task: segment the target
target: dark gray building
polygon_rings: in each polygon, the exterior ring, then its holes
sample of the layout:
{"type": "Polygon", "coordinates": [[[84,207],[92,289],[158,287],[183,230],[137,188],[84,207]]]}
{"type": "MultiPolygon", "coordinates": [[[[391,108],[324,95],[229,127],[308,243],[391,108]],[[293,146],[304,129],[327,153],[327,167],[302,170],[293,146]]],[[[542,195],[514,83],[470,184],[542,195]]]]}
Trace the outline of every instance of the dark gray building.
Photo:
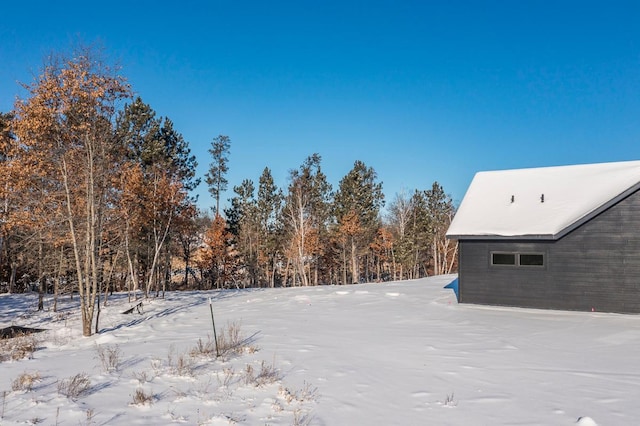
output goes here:
{"type": "Polygon", "coordinates": [[[447,237],[459,240],[459,302],[466,303],[552,309],[630,313],[640,313],[640,161],[623,162],[482,172],[476,174],[447,233],[447,237]]]}

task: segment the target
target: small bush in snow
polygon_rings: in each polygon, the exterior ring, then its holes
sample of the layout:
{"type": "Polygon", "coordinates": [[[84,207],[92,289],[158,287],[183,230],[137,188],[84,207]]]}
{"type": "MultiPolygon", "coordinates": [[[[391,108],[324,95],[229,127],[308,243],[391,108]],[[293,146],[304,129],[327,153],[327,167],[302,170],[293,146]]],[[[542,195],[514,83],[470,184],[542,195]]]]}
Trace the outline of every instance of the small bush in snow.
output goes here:
{"type": "Polygon", "coordinates": [[[148,373],[146,371],[142,371],[140,372],[136,372],[132,373],[133,378],[137,380],[140,384],[144,384],[151,381],[155,377],[150,377],[148,373]]]}
{"type": "Polygon", "coordinates": [[[194,363],[193,359],[186,353],[180,354],[175,354],[175,347],[172,345],[169,349],[167,359],[170,370],[173,374],[181,376],[193,376],[194,363]]]}
{"type": "Polygon", "coordinates": [[[93,423],[93,419],[95,414],[94,409],[87,409],[86,412],[86,425],[88,426],[92,424],[93,423]]]}
{"type": "Polygon", "coordinates": [[[221,376],[220,372],[217,372],[216,375],[218,382],[219,386],[229,387],[233,382],[236,375],[234,369],[231,367],[227,367],[222,369],[222,378],[219,376],[221,376]]]}
{"type": "Polygon", "coordinates": [[[292,391],[285,387],[279,387],[279,394],[287,404],[293,404],[297,405],[293,411],[294,418],[292,424],[296,426],[310,425],[314,417],[307,410],[303,408],[303,404],[317,401],[317,388],[312,386],[305,381],[302,389],[296,391],[292,391]]]}
{"type": "Polygon", "coordinates": [[[35,383],[40,380],[40,375],[38,372],[30,373],[25,372],[17,377],[17,378],[13,380],[12,385],[12,391],[23,391],[28,392],[32,390],[35,383]]]}
{"type": "Polygon", "coordinates": [[[245,369],[245,384],[249,385],[253,385],[257,387],[277,382],[282,378],[279,370],[272,364],[267,364],[263,360],[261,364],[260,370],[257,374],[252,366],[248,364],[245,369]]]}
{"type": "Polygon", "coordinates": [[[104,345],[100,345],[96,344],[96,348],[97,354],[102,366],[104,372],[113,372],[118,370],[120,363],[121,355],[121,351],[118,345],[110,346],[104,345]]]}
{"type": "Polygon", "coordinates": [[[303,403],[304,402],[311,402],[316,401],[317,397],[317,388],[312,386],[308,383],[304,381],[304,385],[302,389],[296,391],[292,391],[284,387],[280,387],[279,392],[280,394],[288,404],[295,402],[303,403]]]}
{"type": "Polygon", "coordinates": [[[158,358],[153,358],[151,361],[151,366],[154,372],[155,377],[156,376],[159,376],[161,372],[162,366],[162,360],[158,358]]]}
{"type": "Polygon", "coordinates": [[[457,406],[457,402],[454,399],[454,395],[452,392],[451,394],[447,394],[447,395],[444,401],[443,400],[443,405],[446,407],[453,407],[457,406]]]}
{"type": "Polygon", "coordinates": [[[310,414],[305,411],[301,409],[296,409],[293,414],[294,414],[293,422],[292,425],[295,426],[306,426],[310,425],[313,418],[310,414]]]}
{"type": "Polygon", "coordinates": [[[245,338],[242,333],[240,324],[236,322],[227,323],[226,327],[217,335],[218,349],[219,355],[228,357],[231,356],[239,355],[245,352],[252,353],[256,352],[257,348],[249,345],[248,339],[245,338]]]}
{"type": "Polygon", "coordinates": [[[81,373],[71,377],[58,382],[57,389],[59,394],[63,395],[70,399],[75,400],[87,393],[91,385],[89,377],[86,373],[81,373]]]}
{"type": "Polygon", "coordinates": [[[202,339],[198,339],[196,346],[190,352],[191,356],[210,356],[215,355],[215,344],[210,335],[205,343],[202,339]]]}
{"type": "Polygon", "coordinates": [[[27,358],[31,359],[37,348],[38,341],[33,334],[27,334],[8,339],[0,340],[0,362],[8,360],[19,360],[27,358]]]}
{"type": "Polygon", "coordinates": [[[151,404],[153,401],[153,394],[145,392],[143,388],[137,388],[133,395],[133,398],[132,405],[140,405],[151,404]]]}

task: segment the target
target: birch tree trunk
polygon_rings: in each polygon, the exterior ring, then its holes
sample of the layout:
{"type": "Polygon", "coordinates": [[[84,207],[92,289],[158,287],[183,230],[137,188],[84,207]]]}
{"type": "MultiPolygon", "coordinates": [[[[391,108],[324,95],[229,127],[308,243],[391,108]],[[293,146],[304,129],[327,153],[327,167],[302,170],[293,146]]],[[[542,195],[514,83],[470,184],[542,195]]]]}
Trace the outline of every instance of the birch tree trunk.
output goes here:
{"type": "Polygon", "coordinates": [[[357,247],[355,239],[352,236],[351,241],[350,249],[351,271],[352,276],[351,279],[352,284],[357,284],[359,281],[358,259],[357,252],[357,247]]]}

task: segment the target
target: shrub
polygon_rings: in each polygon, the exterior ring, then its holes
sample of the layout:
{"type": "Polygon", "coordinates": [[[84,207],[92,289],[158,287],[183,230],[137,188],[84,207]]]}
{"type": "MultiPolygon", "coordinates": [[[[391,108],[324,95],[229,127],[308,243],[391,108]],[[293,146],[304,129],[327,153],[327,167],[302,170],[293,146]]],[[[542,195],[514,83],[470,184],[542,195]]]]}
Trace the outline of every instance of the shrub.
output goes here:
{"type": "Polygon", "coordinates": [[[25,372],[18,376],[17,378],[13,380],[12,385],[12,391],[23,391],[28,392],[32,390],[35,383],[40,380],[40,374],[37,372],[33,373],[29,373],[25,372]]]}
{"type": "Polygon", "coordinates": [[[93,422],[94,416],[95,414],[94,409],[87,409],[86,412],[86,425],[88,426],[92,424],[93,422]]]}
{"type": "Polygon", "coordinates": [[[86,394],[90,388],[90,379],[86,373],[81,373],[71,377],[58,382],[57,389],[59,394],[63,395],[70,399],[75,400],[82,396],[86,394]]]}
{"type": "Polygon", "coordinates": [[[215,352],[215,344],[209,335],[206,343],[202,339],[198,339],[196,346],[190,352],[191,356],[212,356],[215,352]]]}
{"type": "Polygon", "coordinates": [[[167,358],[169,367],[172,373],[181,376],[189,376],[193,375],[194,363],[193,359],[186,353],[175,355],[175,348],[172,344],[169,349],[169,352],[167,358]]]}
{"type": "Polygon", "coordinates": [[[223,329],[218,337],[218,348],[220,353],[236,353],[241,350],[242,345],[244,339],[241,332],[241,327],[239,323],[233,322],[226,324],[226,328],[223,329]]]}
{"type": "Polygon", "coordinates": [[[153,380],[154,377],[150,377],[146,371],[142,371],[140,372],[133,372],[132,374],[133,378],[137,380],[140,384],[143,384],[153,380]]]}
{"type": "Polygon", "coordinates": [[[203,356],[209,357],[218,356],[225,358],[239,355],[246,352],[253,353],[257,351],[257,348],[249,345],[249,339],[245,338],[242,333],[240,324],[236,322],[226,323],[226,327],[220,330],[217,334],[217,347],[216,340],[212,339],[209,334],[206,341],[200,338],[197,342],[195,347],[189,352],[192,357],[203,356]]]}
{"type": "Polygon", "coordinates": [[[159,376],[161,374],[162,370],[162,360],[159,358],[153,358],[151,361],[151,367],[153,371],[155,376],[159,376]]]}
{"type": "Polygon", "coordinates": [[[453,407],[457,406],[457,402],[454,399],[454,394],[452,393],[447,395],[445,399],[442,404],[446,407],[453,407]]]}
{"type": "Polygon", "coordinates": [[[310,414],[301,409],[298,409],[294,410],[294,416],[292,425],[295,426],[306,426],[310,425],[313,418],[310,414]]]}
{"type": "Polygon", "coordinates": [[[154,398],[152,393],[148,393],[144,391],[145,390],[141,388],[137,388],[133,395],[133,398],[132,405],[141,405],[150,404],[152,403],[154,398]]]}
{"type": "Polygon", "coordinates": [[[96,349],[98,357],[102,365],[103,371],[108,372],[118,371],[120,363],[121,355],[121,351],[118,345],[111,346],[101,345],[96,344],[96,349]]]}
{"type": "Polygon", "coordinates": [[[27,358],[30,359],[33,357],[33,353],[37,350],[38,341],[33,334],[22,334],[12,338],[0,340],[0,362],[8,360],[19,360],[27,358]]]}
{"type": "Polygon", "coordinates": [[[259,350],[255,347],[250,345],[249,339],[245,338],[242,333],[240,324],[236,322],[226,323],[226,328],[222,329],[217,338],[218,346],[218,351],[221,356],[230,356],[239,355],[245,352],[253,353],[259,350]]]}
{"type": "Polygon", "coordinates": [[[305,382],[303,388],[297,391],[292,391],[285,387],[281,387],[279,391],[280,394],[288,404],[295,402],[303,403],[304,402],[312,402],[317,400],[317,388],[312,386],[309,383],[305,382]]]}
{"type": "Polygon", "coordinates": [[[223,368],[222,374],[222,380],[220,377],[220,372],[217,372],[216,375],[218,382],[219,386],[223,386],[227,388],[232,384],[234,383],[234,379],[236,375],[234,369],[231,367],[226,367],[228,368],[223,368]]]}
{"type": "Polygon", "coordinates": [[[250,385],[258,386],[262,386],[273,383],[279,381],[282,377],[279,370],[272,364],[267,364],[262,360],[260,370],[257,375],[256,375],[254,370],[252,366],[248,364],[245,369],[245,384],[250,385]]]}

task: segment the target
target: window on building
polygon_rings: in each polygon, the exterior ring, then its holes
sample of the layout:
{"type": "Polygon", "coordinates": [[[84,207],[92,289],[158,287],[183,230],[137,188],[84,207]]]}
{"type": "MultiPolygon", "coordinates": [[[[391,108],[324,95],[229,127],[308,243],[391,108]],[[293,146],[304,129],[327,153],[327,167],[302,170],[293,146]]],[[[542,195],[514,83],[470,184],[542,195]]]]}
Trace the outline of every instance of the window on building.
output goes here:
{"type": "Polygon", "coordinates": [[[519,254],[519,265],[524,266],[544,266],[544,258],[543,254],[537,253],[529,253],[525,254],[519,254]]]}
{"type": "Polygon", "coordinates": [[[503,253],[494,252],[492,255],[492,265],[507,265],[516,266],[516,257],[515,253],[503,253]]]}
{"type": "Polygon", "coordinates": [[[528,253],[506,252],[491,252],[491,265],[500,266],[545,266],[544,255],[543,253],[528,253]]]}

